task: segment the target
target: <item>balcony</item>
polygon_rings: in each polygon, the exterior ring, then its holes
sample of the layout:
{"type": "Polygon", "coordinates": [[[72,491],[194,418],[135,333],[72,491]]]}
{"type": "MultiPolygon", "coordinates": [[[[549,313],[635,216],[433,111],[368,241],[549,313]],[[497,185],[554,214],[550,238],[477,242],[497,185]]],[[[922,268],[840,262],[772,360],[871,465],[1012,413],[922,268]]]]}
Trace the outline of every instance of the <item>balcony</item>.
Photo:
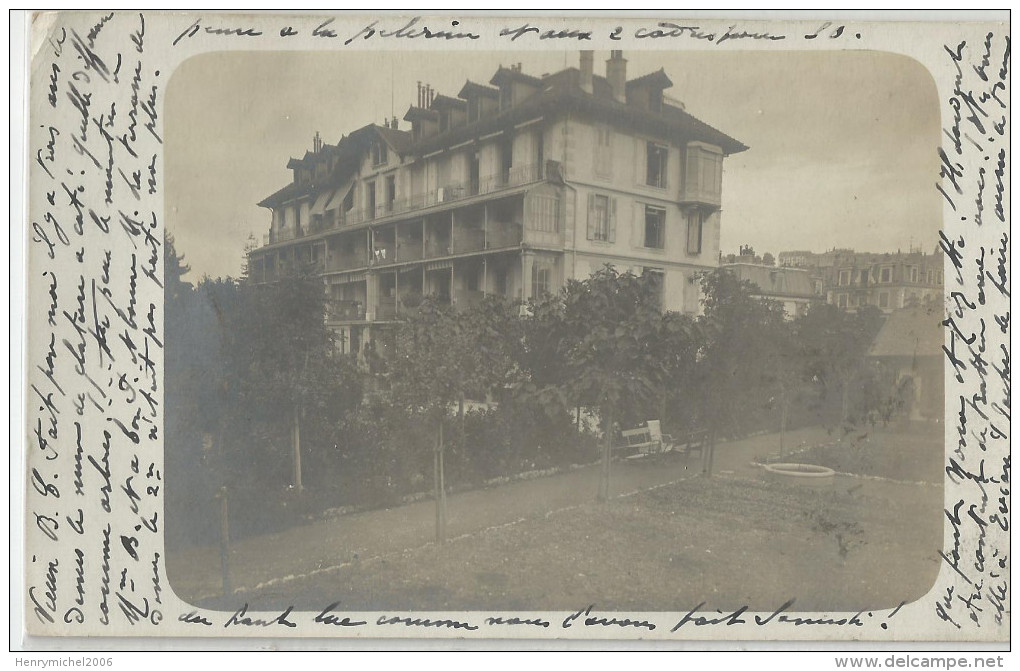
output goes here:
{"type": "Polygon", "coordinates": [[[433,258],[452,255],[452,247],[449,239],[440,238],[426,240],[425,247],[425,258],[433,258]]]}
{"type": "Polygon", "coordinates": [[[327,302],[326,309],[327,320],[332,321],[359,321],[365,319],[365,310],[362,302],[354,300],[334,300],[327,302]]]}
{"type": "Polygon", "coordinates": [[[466,229],[456,231],[453,236],[452,247],[453,253],[461,253],[475,251],[479,251],[485,248],[485,231],[478,229],[466,229]]]}
{"type": "Polygon", "coordinates": [[[490,228],[486,240],[486,248],[491,249],[496,249],[519,246],[523,240],[523,228],[521,224],[495,222],[490,224],[490,228]]]}
{"type": "Polygon", "coordinates": [[[397,306],[395,297],[380,297],[377,302],[375,314],[375,319],[380,320],[395,319],[397,311],[397,306]]]}
{"type": "Polygon", "coordinates": [[[331,271],[336,271],[349,270],[363,267],[368,265],[367,260],[367,251],[362,250],[360,253],[343,253],[333,256],[328,264],[327,269],[331,271]]]}
{"type": "Polygon", "coordinates": [[[461,289],[455,291],[453,295],[453,304],[458,308],[462,310],[470,309],[481,304],[485,296],[484,292],[476,290],[461,289]]]}
{"type": "Polygon", "coordinates": [[[383,203],[372,209],[353,209],[317,219],[313,228],[295,235],[294,229],[279,229],[262,238],[265,244],[273,244],[304,235],[345,228],[372,221],[379,220],[447,203],[451,203],[477,196],[490,194],[539,182],[559,172],[559,164],[553,160],[541,164],[536,163],[520,166],[475,180],[448,183],[436,189],[383,203]]]}

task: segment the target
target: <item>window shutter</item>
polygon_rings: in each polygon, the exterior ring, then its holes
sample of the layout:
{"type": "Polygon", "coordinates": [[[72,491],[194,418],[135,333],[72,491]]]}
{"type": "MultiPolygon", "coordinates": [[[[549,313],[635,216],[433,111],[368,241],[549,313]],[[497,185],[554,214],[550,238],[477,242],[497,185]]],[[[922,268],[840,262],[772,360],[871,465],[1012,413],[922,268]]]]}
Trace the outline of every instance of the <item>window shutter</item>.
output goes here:
{"type": "Polygon", "coordinates": [[[595,204],[595,194],[588,194],[587,235],[587,240],[593,240],[595,236],[594,228],[595,228],[594,214],[595,204]]]}
{"type": "Polygon", "coordinates": [[[610,201],[609,224],[609,243],[615,243],[616,237],[616,224],[617,202],[617,198],[611,198],[610,201]]]}

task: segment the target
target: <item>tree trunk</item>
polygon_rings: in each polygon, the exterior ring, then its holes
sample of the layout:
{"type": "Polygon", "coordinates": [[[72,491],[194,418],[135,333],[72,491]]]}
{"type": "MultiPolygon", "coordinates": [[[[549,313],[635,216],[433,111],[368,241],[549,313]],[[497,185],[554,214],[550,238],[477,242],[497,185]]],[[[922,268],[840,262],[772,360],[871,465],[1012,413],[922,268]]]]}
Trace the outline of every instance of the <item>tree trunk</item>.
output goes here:
{"type": "Polygon", "coordinates": [[[300,419],[299,410],[296,405],[293,410],[292,440],[293,460],[293,482],[295,489],[299,494],[303,492],[301,457],[300,434],[300,419]]]}
{"type": "Polygon", "coordinates": [[[439,452],[438,442],[434,449],[433,457],[434,477],[434,499],[436,503],[435,514],[435,534],[436,542],[440,544],[441,534],[441,516],[440,487],[439,472],[440,468],[439,463],[439,452]]]}
{"type": "Polygon", "coordinates": [[[780,430],[779,451],[780,460],[784,455],[784,449],[785,435],[787,427],[788,415],[788,408],[789,404],[785,392],[782,396],[782,401],[780,430]]]}
{"type": "Polygon", "coordinates": [[[711,429],[705,446],[702,451],[702,475],[706,477],[711,477],[713,471],[714,461],[714,454],[716,442],[716,429],[711,429]]]}
{"type": "Polygon", "coordinates": [[[611,470],[612,448],[613,430],[614,420],[612,410],[607,415],[603,447],[601,470],[599,485],[596,500],[601,503],[607,503],[609,498],[611,470]]]}
{"type": "Polygon", "coordinates": [[[840,421],[841,426],[845,426],[848,420],[849,410],[849,400],[850,388],[849,379],[845,379],[843,384],[842,395],[841,420],[840,421]]]}
{"type": "Polygon", "coordinates": [[[436,505],[435,521],[436,525],[436,540],[437,544],[445,543],[446,527],[446,503],[443,452],[443,423],[440,419],[437,432],[437,441],[434,453],[434,490],[436,505]]]}

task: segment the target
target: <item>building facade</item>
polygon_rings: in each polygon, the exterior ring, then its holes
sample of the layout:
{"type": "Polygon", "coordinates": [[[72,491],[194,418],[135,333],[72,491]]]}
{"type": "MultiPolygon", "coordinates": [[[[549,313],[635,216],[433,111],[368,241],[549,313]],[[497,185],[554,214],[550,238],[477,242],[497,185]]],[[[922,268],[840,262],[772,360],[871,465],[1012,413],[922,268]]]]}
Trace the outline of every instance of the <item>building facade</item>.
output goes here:
{"type": "Polygon", "coordinates": [[[738,261],[731,263],[724,263],[720,266],[733,273],[738,279],[750,282],[757,288],[755,296],[777,302],[782,305],[788,319],[793,319],[805,313],[812,304],[824,302],[824,296],[816,292],[815,285],[807,269],[768,265],[746,261],[738,261]]]}
{"type": "Polygon", "coordinates": [[[695,118],[662,94],[672,84],[663,69],[628,81],[623,52],[611,52],[604,77],[594,74],[594,52],[581,52],[580,66],[537,78],[523,72],[520,64],[499,68],[487,85],[468,81],[453,98],[419,83],[417,101],[403,117],[404,125],[394,119],[360,128],[331,146],[316,139],[310,152],[290,162],[292,181],[259,203],[272,211],[272,223],[263,245],[249,252],[249,276],[255,282],[271,282],[288,273],[310,272],[322,277],[328,296],[328,319],[345,351],[358,352],[370,341],[385,349],[385,327],[424,294],[461,306],[471,306],[490,293],[520,301],[557,291],[571,278],[583,279],[608,262],[622,270],[658,274],[664,308],[694,313],[700,304],[694,274],[718,264],[723,158],[748,147],[695,118]]]}
{"type": "Polygon", "coordinates": [[[877,307],[887,314],[893,311],[942,300],[944,256],[939,248],[932,254],[915,251],[904,253],[860,253],[845,248],[817,254],[806,252],[781,252],[778,256],[780,266],[806,268],[829,303],[850,311],[869,305],[877,307]]]}

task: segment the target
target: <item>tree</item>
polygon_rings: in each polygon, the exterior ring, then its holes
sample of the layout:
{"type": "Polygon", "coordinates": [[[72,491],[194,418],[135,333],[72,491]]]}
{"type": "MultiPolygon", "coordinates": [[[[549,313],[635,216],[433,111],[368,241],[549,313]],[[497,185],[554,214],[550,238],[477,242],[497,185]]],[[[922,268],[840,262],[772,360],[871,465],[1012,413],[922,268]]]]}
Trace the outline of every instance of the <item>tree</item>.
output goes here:
{"type": "Polygon", "coordinates": [[[798,331],[804,357],[811,376],[819,381],[824,390],[837,388],[841,396],[840,423],[845,425],[850,417],[852,389],[866,369],[868,352],[883,322],[882,312],[876,306],[864,306],[852,314],[829,304],[813,305],[798,321],[798,331]]]}
{"type": "Polygon", "coordinates": [[[287,482],[298,494],[304,490],[303,444],[309,439],[324,448],[330,425],[336,417],[352,411],[361,401],[361,378],[352,361],[336,353],[332,331],[325,326],[322,282],[310,277],[293,276],[272,284],[249,284],[230,280],[206,280],[199,286],[201,298],[215,315],[215,332],[222,372],[210,371],[217,382],[216,417],[222,469],[237,478],[240,464],[249,465],[248,478],[252,487],[287,482]],[[280,477],[289,470],[289,477],[280,477]]]}
{"type": "Polygon", "coordinates": [[[715,444],[720,433],[728,429],[745,427],[759,416],[776,392],[779,378],[785,377],[786,358],[778,346],[789,337],[781,304],[753,296],[757,288],[749,282],[740,280],[730,272],[720,269],[702,276],[704,312],[698,322],[704,334],[704,345],[699,357],[696,376],[701,391],[701,418],[710,433],[708,448],[703,451],[703,473],[711,476],[715,444]]]}
{"type": "Polygon", "coordinates": [[[470,316],[430,297],[424,297],[418,306],[403,318],[396,328],[394,354],[389,370],[390,389],[393,400],[412,416],[420,416],[434,434],[433,463],[433,481],[436,506],[436,540],[441,543],[445,540],[446,514],[446,494],[444,464],[444,428],[450,407],[471,393],[484,390],[492,384],[493,377],[486,372],[485,361],[478,334],[486,330],[480,325],[485,321],[480,313],[470,316]]]}
{"type": "Polygon", "coordinates": [[[775,258],[771,253],[767,252],[762,255],[762,261],[763,265],[770,266],[775,266],[775,258]]]}
{"type": "Polygon", "coordinates": [[[602,421],[603,435],[602,462],[597,500],[604,503],[609,497],[613,439],[617,420],[648,406],[661,386],[665,371],[660,344],[663,318],[659,308],[658,287],[650,275],[638,277],[630,273],[619,273],[608,264],[584,281],[570,280],[559,297],[532,304],[534,322],[530,326],[530,366],[535,394],[571,407],[575,404],[596,408],[602,421]]]}

